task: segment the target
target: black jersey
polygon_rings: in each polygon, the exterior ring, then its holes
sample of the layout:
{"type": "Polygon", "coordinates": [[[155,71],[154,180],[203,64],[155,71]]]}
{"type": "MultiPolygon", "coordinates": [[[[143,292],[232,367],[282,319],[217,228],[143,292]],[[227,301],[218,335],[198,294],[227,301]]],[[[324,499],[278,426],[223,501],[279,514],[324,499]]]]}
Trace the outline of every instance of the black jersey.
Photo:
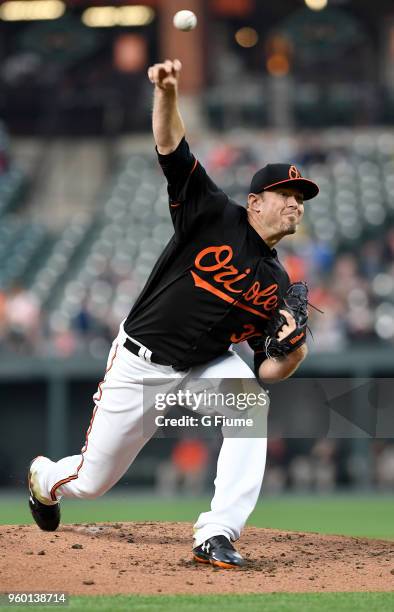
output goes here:
{"type": "MultiPolygon", "coordinates": [[[[278,259],[275,249],[270,249],[248,222],[246,209],[235,203],[213,183],[202,166],[190,152],[187,141],[183,138],[176,150],[168,155],[157,155],[168,182],[169,206],[174,229],[174,234],[153,269],[146,284],[128,316],[124,325],[126,333],[146,346],[164,362],[181,369],[204,363],[226,352],[231,345],[247,340],[253,349],[255,338],[263,337],[266,324],[289,285],[289,277],[278,259]]],[[[255,353],[255,369],[264,360],[264,353],[255,353]]]]}

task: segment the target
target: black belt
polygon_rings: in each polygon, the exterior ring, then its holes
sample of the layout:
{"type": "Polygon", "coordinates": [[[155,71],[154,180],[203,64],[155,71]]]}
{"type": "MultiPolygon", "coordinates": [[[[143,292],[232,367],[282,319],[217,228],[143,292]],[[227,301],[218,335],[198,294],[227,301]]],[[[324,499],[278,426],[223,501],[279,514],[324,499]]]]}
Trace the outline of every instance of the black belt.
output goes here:
{"type": "MultiPolygon", "coordinates": [[[[123,345],[125,348],[138,357],[146,361],[160,365],[168,366],[172,365],[161,359],[154,353],[150,351],[145,347],[141,346],[131,339],[132,338],[127,337],[123,345]]],[[[183,372],[188,370],[190,366],[179,366],[173,365],[174,370],[183,372]]]]}
{"type": "Polygon", "coordinates": [[[154,363],[160,365],[167,365],[165,366],[171,365],[167,362],[165,362],[159,358],[157,356],[155,353],[149,351],[146,347],[142,347],[131,339],[132,338],[127,338],[124,343],[123,346],[132,353],[137,356],[146,361],[154,363]]]}

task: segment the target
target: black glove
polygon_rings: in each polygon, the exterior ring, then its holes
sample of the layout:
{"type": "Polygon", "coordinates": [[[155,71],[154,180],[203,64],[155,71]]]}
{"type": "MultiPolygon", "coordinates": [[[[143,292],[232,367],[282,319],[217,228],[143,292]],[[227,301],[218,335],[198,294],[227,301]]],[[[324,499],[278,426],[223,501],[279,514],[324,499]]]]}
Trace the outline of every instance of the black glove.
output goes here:
{"type": "Polygon", "coordinates": [[[269,321],[265,329],[265,339],[263,338],[265,354],[269,358],[282,357],[292,352],[301,346],[306,340],[308,313],[308,288],[306,283],[300,281],[290,285],[285,296],[274,314],[269,321]],[[297,324],[295,330],[282,340],[277,339],[278,334],[287,322],[285,316],[280,313],[279,310],[284,310],[291,314],[297,324]]]}

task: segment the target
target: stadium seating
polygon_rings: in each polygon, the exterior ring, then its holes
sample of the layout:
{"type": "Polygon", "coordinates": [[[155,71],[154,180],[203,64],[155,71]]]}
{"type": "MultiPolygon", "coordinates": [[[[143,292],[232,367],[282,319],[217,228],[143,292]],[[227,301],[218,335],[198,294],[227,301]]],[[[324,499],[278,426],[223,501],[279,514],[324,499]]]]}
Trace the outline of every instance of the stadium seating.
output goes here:
{"type": "Polygon", "coordinates": [[[15,209],[22,198],[27,184],[27,178],[23,172],[10,158],[9,144],[8,135],[5,127],[0,121],[0,219],[6,212],[11,212],[15,209]]]}
{"type": "Polygon", "coordinates": [[[12,166],[9,170],[0,175],[0,217],[14,208],[23,195],[23,192],[26,185],[26,178],[20,169],[12,166]]]}
{"type": "MultiPolygon", "coordinates": [[[[80,311],[86,308],[101,328],[108,325],[112,331],[127,314],[159,255],[172,233],[165,181],[153,156],[134,154],[122,163],[101,203],[91,218],[84,214],[73,218],[60,235],[51,237],[43,226],[33,225],[7,215],[0,229],[0,281],[5,288],[18,278],[35,294],[49,318],[49,328],[69,327],[80,311]]],[[[382,244],[394,219],[394,136],[390,134],[337,133],[324,135],[325,160],[315,155],[298,155],[303,173],[317,181],[321,190],[313,205],[305,205],[305,225],[288,248],[285,244],[283,256],[293,254],[306,261],[305,272],[315,290],[332,282],[329,275],[344,251],[355,259],[354,289],[364,296],[370,320],[368,329],[374,337],[385,341],[394,339],[394,288],[392,264],[386,259],[379,259],[379,268],[371,274],[358,264],[356,253],[365,238],[382,244]],[[365,274],[368,282],[363,284],[365,274]]],[[[243,158],[221,169],[210,168],[207,155],[207,169],[230,196],[239,201],[245,200],[250,177],[258,161],[246,142],[243,149],[237,144],[237,154],[243,158]]],[[[345,321],[348,312],[357,307],[357,299],[338,294],[342,307],[334,316],[335,324],[351,334],[345,321]]],[[[324,325],[319,318],[314,322],[317,327],[327,325],[327,316],[324,325]]]]}

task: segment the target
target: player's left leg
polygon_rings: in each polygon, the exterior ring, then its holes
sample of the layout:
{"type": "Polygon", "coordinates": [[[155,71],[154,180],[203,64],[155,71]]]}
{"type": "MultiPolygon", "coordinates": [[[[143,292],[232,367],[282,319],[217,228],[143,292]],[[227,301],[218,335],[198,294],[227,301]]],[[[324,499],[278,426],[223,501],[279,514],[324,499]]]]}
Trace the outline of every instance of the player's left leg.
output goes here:
{"type": "Polygon", "coordinates": [[[195,532],[195,546],[198,546],[213,536],[222,535],[233,541],[238,539],[243,528],[257,501],[263,480],[266,458],[267,440],[266,436],[268,405],[268,395],[258,385],[253,372],[239,356],[231,351],[223,357],[217,359],[202,367],[194,368],[190,375],[194,377],[221,379],[234,379],[235,396],[240,388],[240,379],[245,380],[245,388],[252,384],[251,390],[258,392],[265,396],[264,406],[256,405],[241,411],[233,411],[231,416],[251,418],[254,423],[250,431],[244,427],[239,428],[230,426],[222,427],[223,441],[218,459],[215,483],[215,493],[211,503],[211,510],[200,515],[194,526],[195,532]]]}
{"type": "Polygon", "coordinates": [[[59,521],[59,512],[58,503],[62,496],[69,497],[91,499],[102,495],[118,482],[142,448],[155,432],[157,412],[155,408],[157,379],[163,380],[159,391],[170,392],[184,375],[169,366],[163,366],[147,362],[128,351],[124,344],[127,337],[121,324],[118,336],[114,341],[108,357],[106,373],[93,397],[95,406],[84,444],[80,454],[65,457],[56,462],[44,457],[38,457],[31,463],[29,471],[30,507],[34,518],[41,528],[47,530],[55,530],[59,521]]]}

